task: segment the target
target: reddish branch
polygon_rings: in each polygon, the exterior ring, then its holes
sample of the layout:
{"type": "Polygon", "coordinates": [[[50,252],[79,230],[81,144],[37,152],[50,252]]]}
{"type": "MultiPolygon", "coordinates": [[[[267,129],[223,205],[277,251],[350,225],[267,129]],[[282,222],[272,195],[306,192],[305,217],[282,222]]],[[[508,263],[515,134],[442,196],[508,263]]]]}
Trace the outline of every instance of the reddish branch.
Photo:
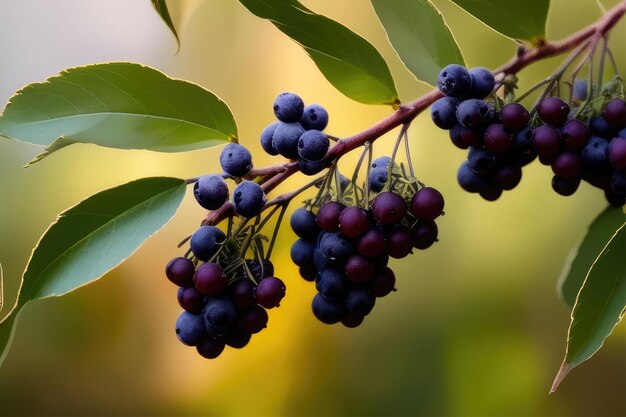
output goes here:
{"type": "MultiPolygon", "coordinates": [[[[581,30],[559,41],[544,41],[534,48],[530,49],[521,46],[511,60],[494,71],[494,75],[499,76],[510,74],[515,74],[531,64],[546,58],[555,56],[573,49],[589,40],[604,37],[626,13],[626,0],[624,0],[607,12],[601,19],[581,30]]],[[[368,142],[372,142],[388,132],[399,126],[410,123],[436,100],[443,96],[439,90],[434,90],[406,104],[400,106],[396,112],[369,128],[339,141],[328,153],[325,160],[332,161],[361,146],[368,142]]],[[[297,164],[292,161],[281,165],[258,169],[253,174],[260,176],[263,189],[267,194],[293,174],[299,170],[297,164]]],[[[225,204],[222,208],[209,213],[203,223],[208,224],[216,224],[233,213],[233,208],[231,204],[225,204]]],[[[275,199],[284,199],[280,196],[275,199]]]]}

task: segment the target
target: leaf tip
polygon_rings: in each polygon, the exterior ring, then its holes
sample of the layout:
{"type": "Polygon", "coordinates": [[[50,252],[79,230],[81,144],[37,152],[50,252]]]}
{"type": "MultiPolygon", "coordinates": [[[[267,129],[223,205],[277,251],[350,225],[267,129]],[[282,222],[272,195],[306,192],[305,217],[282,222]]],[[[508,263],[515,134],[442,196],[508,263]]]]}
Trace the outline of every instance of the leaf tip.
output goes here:
{"type": "Polygon", "coordinates": [[[558,388],[561,383],[567,375],[571,370],[572,368],[569,364],[564,361],[561,366],[554,380],[550,390],[549,394],[553,394],[558,388]]]}

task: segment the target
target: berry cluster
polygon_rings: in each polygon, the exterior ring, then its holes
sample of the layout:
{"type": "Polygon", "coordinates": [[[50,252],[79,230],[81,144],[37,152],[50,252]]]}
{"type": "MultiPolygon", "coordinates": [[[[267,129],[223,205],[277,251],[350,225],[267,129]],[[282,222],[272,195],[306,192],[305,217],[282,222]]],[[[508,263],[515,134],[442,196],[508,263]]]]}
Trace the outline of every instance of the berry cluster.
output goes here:
{"type": "MultiPolygon", "coordinates": [[[[325,201],[314,214],[313,208],[297,208],[290,220],[291,228],[299,238],[291,247],[291,258],[300,269],[300,274],[304,279],[315,282],[318,292],[312,300],[312,309],[315,317],[325,324],[341,323],[347,327],[355,327],[360,325],[373,308],[377,297],[384,297],[394,289],[395,275],[387,265],[390,258],[405,258],[414,248],[427,249],[437,240],[438,229],[434,220],[443,213],[444,199],[436,189],[428,187],[418,188],[416,181],[405,193],[387,190],[378,193],[365,208],[355,204],[346,206],[338,201],[325,201]]],[[[390,174],[388,156],[374,161],[369,177],[377,179],[375,183],[370,182],[370,189],[382,190],[387,180],[387,175],[381,180],[383,168],[390,174]]]]}
{"type": "MultiPolygon", "coordinates": [[[[469,149],[467,161],[462,164],[457,174],[458,183],[466,191],[479,194],[486,200],[493,201],[499,198],[503,191],[515,188],[521,180],[523,167],[534,160],[538,156],[541,163],[551,165],[554,175],[552,182],[553,190],[562,195],[571,195],[576,191],[582,179],[604,190],[607,199],[612,205],[621,206],[625,202],[624,179],[624,161],[626,157],[626,130],[626,105],[622,99],[614,98],[607,103],[600,112],[600,116],[591,118],[588,123],[575,117],[577,113],[560,97],[548,97],[538,104],[535,117],[521,104],[514,102],[503,105],[494,97],[486,101],[496,84],[492,73],[482,67],[469,70],[462,66],[453,64],[445,67],[439,74],[438,87],[446,96],[436,101],[431,108],[431,118],[437,126],[448,131],[454,145],[462,149],[469,149]]],[[[574,102],[583,105],[586,98],[586,83],[575,82],[573,88],[574,102]]]]}
{"type": "Polygon", "coordinates": [[[317,104],[312,104],[305,107],[302,99],[295,93],[283,92],[275,100],[273,106],[274,113],[278,121],[269,125],[262,131],[260,139],[262,148],[270,155],[280,155],[292,160],[297,160],[300,171],[306,175],[315,175],[327,167],[323,160],[330,146],[330,141],[328,135],[322,131],[327,127],[329,118],[328,113],[323,107],[317,104]]]}

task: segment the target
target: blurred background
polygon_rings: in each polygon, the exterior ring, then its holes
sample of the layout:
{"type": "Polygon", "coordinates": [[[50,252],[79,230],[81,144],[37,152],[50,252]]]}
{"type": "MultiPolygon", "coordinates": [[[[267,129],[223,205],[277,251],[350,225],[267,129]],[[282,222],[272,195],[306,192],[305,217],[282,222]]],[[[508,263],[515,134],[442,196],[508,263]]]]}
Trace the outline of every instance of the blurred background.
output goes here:
{"type": "MultiPolygon", "coordinates": [[[[173,327],[179,312],[175,288],[163,275],[167,260],[185,253],[175,245],[197,227],[204,214],[189,192],[175,219],[125,263],[95,283],[59,299],[48,299],[29,304],[21,315],[13,346],[0,372],[0,415],[215,415],[274,416],[286,415],[535,416],[609,416],[626,414],[626,332],[623,322],[596,356],[572,372],[554,395],[547,393],[564,354],[570,312],[556,295],[556,281],[569,252],[584,235],[587,225],[606,206],[602,193],[584,183],[574,197],[562,198],[551,190],[549,169],[536,162],[525,168],[522,184],[493,204],[460,190],[455,174],[466,153],[451,146],[446,133],[435,128],[427,115],[418,117],[410,131],[413,158],[419,178],[444,192],[447,214],[439,220],[440,243],[393,264],[398,291],[380,301],[363,326],[356,329],[322,325],[309,312],[314,286],[302,280],[289,260],[289,247],[295,236],[284,226],[274,259],[278,275],[288,284],[288,295],[279,309],[270,311],[270,324],[242,350],[227,348],[220,358],[209,362],[178,342],[173,327]]],[[[384,106],[365,106],[343,97],[325,80],[302,50],[267,22],[255,17],[233,0],[185,0],[195,12],[179,31],[182,43],[178,54],[175,40],[147,0],[0,0],[0,102],[4,103],[25,84],[40,81],[68,67],[107,61],[134,61],[155,67],[174,77],[191,80],[216,93],[228,103],[238,123],[241,142],[252,150],[256,167],[276,162],[261,152],[258,137],[264,126],[273,121],[272,101],[281,91],[296,91],[306,102],[323,104],[332,116],[328,132],[341,137],[365,129],[392,111],[384,106]]],[[[89,145],[72,145],[28,170],[20,167],[41,151],[36,146],[0,139],[0,188],[3,198],[0,219],[0,261],[5,271],[5,305],[13,304],[22,273],[35,243],[58,213],[95,192],[139,177],[164,175],[185,178],[219,170],[217,149],[172,154],[104,149],[89,145]]],[[[307,6],[342,23],[374,43],[389,63],[402,99],[407,101],[430,90],[407,73],[391,48],[369,2],[363,0],[303,1],[307,6]]],[[[514,54],[515,44],[470,17],[448,0],[433,0],[443,11],[469,66],[496,68],[514,54]]],[[[597,19],[602,14],[596,2],[587,0],[553,0],[548,21],[548,37],[555,40],[597,19]]],[[[521,91],[551,73],[563,57],[544,61],[521,73],[521,91]]],[[[613,50],[624,72],[626,27],[622,21],[612,35],[613,50]]],[[[376,142],[375,154],[390,153],[393,134],[376,142]]],[[[306,179],[297,175],[278,190],[288,190],[306,179]]],[[[340,166],[350,173],[356,154],[340,166]]],[[[608,9],[618,1],[602,1],[608,9]]]]}

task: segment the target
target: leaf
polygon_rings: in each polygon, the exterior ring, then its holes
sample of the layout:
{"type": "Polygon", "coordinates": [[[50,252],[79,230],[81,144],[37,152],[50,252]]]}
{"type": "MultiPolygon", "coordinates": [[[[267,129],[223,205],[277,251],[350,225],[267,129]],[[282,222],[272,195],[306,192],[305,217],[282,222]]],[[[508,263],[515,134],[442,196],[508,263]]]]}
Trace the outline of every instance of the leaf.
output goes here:
{"type": "Polygon", "coordinates": [[[138,180],[97,193],[62,213],[54,224],[50,226],[35,248],[25,272],[16,305],[0,326],[0,349],[9,344],[13,318],[28,301],[53,296],[60,296],[95,281],[135,252],[143,242],[169,221],[181,203],[185,193],[185,181],[177,178],[153,177],[138,180]]]}
{"type": "Polygon", "coordinates": [[[350,98],[365,104],[399,104],[395,86],[388,67],[381,55],[369,42],[340,24],[324,16],[314,13],[295,0],[239,0],[243,5],[256,16],[270,20],[276,27],[301,46],[312,59],[329,82],[342,93],[350,98]]]}
{"type": "Polygon", "coordinates": [[[574,306],[578,293],[592,265],[606,244],[625,221],[626,217],[620,208],[609,206],[598,215],[590,225],[587,233],[582,241],[571,253],[558,281],[557,288],[560,297],[570,306],[574,306]]]}
{"type": "Polygon", "coordinates": [[[464,65],[464,60],[457,44],[442,16],[429,0],[371,0],[372,5],[388,36],[390,42],[404,64],[419,80],[423,80],[432,85],[436,85],[439,71],[445,66],[452,63],[464,65]]]}
{"type": "Polygon", "coordinates": [[[525,1],[515,0],[452,0],[452,1],[488,26],[506,36],[515,39],[521,39],[535,42],[535,41],[545,38],[545,27],[550,1],[548,0],[529,0],[525,1]]]}
{"type": "MultiPolygon", "coordinates": [[[[122,149],[143,149],[165,152],[181,152],[208,147],[224,143],[238,136],[234,119],[226,104],[213,94],[197,85],[185,81],[172,79],[157,70],[134,63],[106,63],[68,69],[44,82],[28,85],[13,96],[0,117],[0,135],[40,145],[50,146],[61,137],[65,141],[81,142],[122,149]]],[[[57,142],[48,152],[59,146],[57,142]]]]}
{"type": "Polygon", "coordinates": [[[186,22],[202,2],[202,0],[176,0],[171,2],[168,7],[166,0],[151,0],[153,7],[165,23],[169,28],[176,39],[178,48],[180,49],[180,39],[178,33],[184,26],[186,22]]]}
{"type": "Polygon", "coordinates": [[[626,302],[626,223],[624,223],[604,248],[592,266],[579,293],[572,314],[572,319],[568,333],[568,339],[565,359],[554,381],[550,392],[554,392],[565,377],[572,369],[592,357],[602,346],[606,339],[623,316],[626,302]]]}
{"type": "Polygon", "coordinates": [[[165,23],[170,29],[176,39],[177,45],[180,49],[180,40],[174,24],[171,17],[165,0],[151,0],[153,6],[156,11],[160,16],[165,23]]]}
{"type": "Polygon", "coordinates": [[[16,321],[18,316],[18,312],[11,311],[0,323],[0,365],[2,364],[6,357],[13,339],[14,332],[16,321]]]}

